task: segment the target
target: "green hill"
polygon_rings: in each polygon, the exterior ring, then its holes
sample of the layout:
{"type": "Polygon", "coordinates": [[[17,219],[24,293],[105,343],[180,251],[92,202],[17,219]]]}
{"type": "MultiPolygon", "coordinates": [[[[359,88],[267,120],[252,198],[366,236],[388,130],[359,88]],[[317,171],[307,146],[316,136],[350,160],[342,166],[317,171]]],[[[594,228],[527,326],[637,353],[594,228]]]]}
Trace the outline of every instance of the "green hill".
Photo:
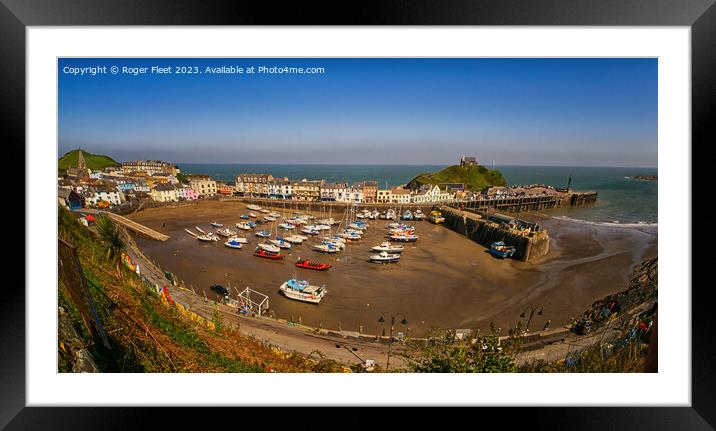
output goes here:
{"type": "MultiPolygon", "coordinates": [[[[107,167],[116,166],[120,166],[120,164],[108,156],[93,154],[82,150],[83,156],[89,169],[94,170],[101,170],[107,167]]],[[[65,171],[69,167],[77,167],[79,150],[72,150],[63,155],[58,161],[58,171],[61,172],[65,171]]]]}
{"type": "Polygon", "coordinates": [[[464,183],[467,190],[479,191],[488,186],[505,186],[506,182],[499,170],[491,170],[482,165],[468,166],[453,165],[435,173],[424,173],[419,175],[409,182],[407,187],[411,189],[416,189],[425,184],[456,183],[464,183]]]}

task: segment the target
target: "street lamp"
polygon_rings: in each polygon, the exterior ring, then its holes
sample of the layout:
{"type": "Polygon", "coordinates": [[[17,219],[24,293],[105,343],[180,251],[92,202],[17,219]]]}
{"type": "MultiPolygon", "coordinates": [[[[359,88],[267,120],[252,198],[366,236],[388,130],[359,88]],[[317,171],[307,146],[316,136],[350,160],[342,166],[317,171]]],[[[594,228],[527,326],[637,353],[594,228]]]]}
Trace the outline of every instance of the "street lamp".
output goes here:
{"type": "MultiPolygon", "coordinates": [[[[402,315],[403,319],[400,323],[407,326],[408,322],[404,314],[400,313],[397,314],[391,314],[390,333],[388,343],[388,353],[386,367],[386,373],[389,369],[389,362],[390,358],[393,334],[395,322],[395,318],[402,315]]],[[[384,316],[389,312],[384,312],[377,321],[380,323],[384,323],[385,321],[384,316]]]]}
{"type": "MultiPolygon", "coordinates": [[[[533,317],[536,311],[539,316],[543,315],[543,308],[542,306],[532,307],[530,314],[525,330],[525,333],[529,331],[529,326],[533,317]]],[[[520,318],[524,318],[526,314],[527,310],[527,309],[520,314],[520,318]]]]}

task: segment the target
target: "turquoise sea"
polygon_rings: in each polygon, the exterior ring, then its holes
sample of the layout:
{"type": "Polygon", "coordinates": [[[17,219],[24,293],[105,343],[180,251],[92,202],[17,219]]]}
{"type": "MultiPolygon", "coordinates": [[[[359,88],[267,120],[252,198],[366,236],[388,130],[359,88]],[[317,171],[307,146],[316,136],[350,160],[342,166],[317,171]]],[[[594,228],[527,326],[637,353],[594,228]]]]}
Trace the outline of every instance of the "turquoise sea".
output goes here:
{"type": "MultiPolygon", "coordinates": [[[[640,175],[657,175],[657,168],[568,167],[558,166],[495,166],[505,177],[509,185],[541,183],[566,188],[570,175],[572,178],[571,189],[582,191],[598,191],[599,198],[596,204],[583,207],[564,209],[551,212],[552,215],[595,223],[640,224],[656,224],[658,220],[658,203],[657,199],[658,181],[635,180],[629,177],[640,175]]],[[[407,183],[418,174],[437,171],[445,167],[441,165],[300,165],[278,164],[188,164],[178,163],[183,173],[197,173],[206,174],[223,181],[233,182],[236,173],[269,173],[278,177],[288,177],[293,180],[308,179],[325,179],[330,182],[354,182],[366,180],[377,180],[380,187],[391,187],[407,183]]]]}

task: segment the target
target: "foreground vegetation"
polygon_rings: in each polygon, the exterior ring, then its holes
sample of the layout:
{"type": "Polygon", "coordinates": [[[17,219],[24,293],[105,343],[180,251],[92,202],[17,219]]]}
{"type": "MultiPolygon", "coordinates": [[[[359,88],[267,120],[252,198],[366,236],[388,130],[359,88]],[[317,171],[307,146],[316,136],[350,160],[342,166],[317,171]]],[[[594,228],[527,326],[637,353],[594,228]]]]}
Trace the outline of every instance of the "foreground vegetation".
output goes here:
{"type": "Polygon", "coordinates": [[[76,247],[89,291],[109,341],[110,349],[105,348],[83,323],[78,307],[63,282],[59,283],[59,306],[65,311],[60,314],[69,319],[79,339],[68,339],[61,334],[58,347],[58,368],[60,372],[71,372],[75,369],[78,343],[87,352],[100,372],[339,372],[344,370],[341,364],[324,358],[315,361],[297,353],[282,352],[255,339],[240,335],[236,326],[225,323],[217,312],[210,324],[194,321],[179,312],[176,307],[170,305],[138,276],[120,263],[121,256],[124,249],[118,227],[109,220],[100,218],[96,226],[91,230],[81,225],[72,213],[60,207],[59,212],[59,237],[76,247]]]}

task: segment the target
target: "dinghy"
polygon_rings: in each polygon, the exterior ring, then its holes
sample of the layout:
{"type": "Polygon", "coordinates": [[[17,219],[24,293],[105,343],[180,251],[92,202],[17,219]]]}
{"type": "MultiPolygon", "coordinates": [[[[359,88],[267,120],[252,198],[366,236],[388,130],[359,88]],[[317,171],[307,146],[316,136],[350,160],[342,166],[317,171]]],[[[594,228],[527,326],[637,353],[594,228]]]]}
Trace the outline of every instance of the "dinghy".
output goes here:
{"type": "Polygon", "coordinates": [[[225,246],[230,248],[237,249],[241,249],[242,247],[242,243],[236,240],[238,239],[234,238],[231,238],[226,242],[224,244],[225,246]]]}
{"type": "Polygon", "coordinates": [[[319,287],[311,285],[305,280],[290,279],[282,284],[280,287],[281,292],[288,298],[305,302],[317,304],[323,299],[327,292],[324,286],[319,287]]]}
{"type": "Polygon", "coordinates": [[[315,270],[320,271],[325,271],[331,268],[331,265],[327,263],[323,263],[306,259],[299,257],[295,265],[295,266],[307,269],[315,270]]]}
{"type": "Polygon", "coordinates": [[[281,259],[285,256],[279,252],[273,252],[267,251],[261,248],[257,247],[254,253],[255,256],[274,260],[279,260],[281,259]]]}

